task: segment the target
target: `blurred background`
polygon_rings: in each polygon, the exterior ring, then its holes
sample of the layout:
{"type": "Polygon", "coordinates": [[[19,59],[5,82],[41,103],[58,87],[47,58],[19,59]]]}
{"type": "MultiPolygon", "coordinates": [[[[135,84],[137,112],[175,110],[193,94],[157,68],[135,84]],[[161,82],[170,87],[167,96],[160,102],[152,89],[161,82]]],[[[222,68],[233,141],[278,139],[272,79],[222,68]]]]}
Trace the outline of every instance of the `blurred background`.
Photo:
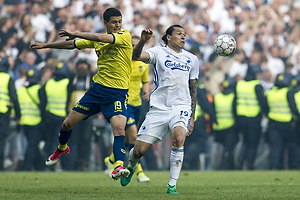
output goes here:
{"type": "MultiPolygon", "coordinates": [[[[0,57],[8,58],[9,66],[9,73],[15,82],[16,90],[26,83],[26,75],[29,69],[38,70],[41,74],[40,85],[44,85],[46,81],[52,78],[56,68],[62,64],[67,68],[65,76],[71,83],[73,88],[69,91],[85,91],[89,88],[91,78],[97,71],[97,56],[94,50],[78,50],[42,49],[29,51],[29,44],[36,42],[50,42],[64,40],[58,36],[59,29],[66,29],[71,31],[94,32],[105,33],[105,28],[102,17],[104,10],[110,7],[115,7],[121,10],[123,18],[123,28],[127,29],[134,35],[139,35],[144,28],[151,28],[154,32],[153,36],[145,46],[145,49],[162,44],[161,39],[165,31],[170,25],[179,24],[183,26],[187,34],[186,39],[185,50],[192,52],[197,56],[200,62],[199,86],[204,89],[203,97],[207,99],[210,105],[202,106],[198,114],[199,126],[195,127],[193,134],[186,139],[185,152],[185,159],[183,163],[183,169],[194,170],[248,170],[289,169],[300,167],[298,158],[299,146],[299,132],[293,124],[294,130],[297,136],[296,153],[291,155],[288,146],[289,140],[278,139],[277,143],[284,143],[280,147],[280,152],[276,158],[270,158],[270,146],[266,138],[269,122],[263,111],[259,122],[260,129],[255,146],[244,145],[245,138],[238,128],[234,129],[235,135],[229,141],[213,128],[213,116],[216,112],[211,113],[206,107],[214,106],[214,96],[223,91],[222,84],[230,78],[237,82],[244,79],[250,66],[258,67],[261,75],[259,79],[265,93],[272,88],[278,74],[288,73],[296,77],[300,71],[300,0],[294,0],[150,0],[11,0],[0,0],[0,57]],[[214,53],[213,43],[216,37],[222,33],[230,34],[236,39],[237,48],[234,54],[228,57],[221,57],[214,53]],[[247,160],[247,148],[252,148],[254,157],[251,166],[247,160]],[[278,159],[281,166],[273,168],[270,164],[270,159],[278,159]],[[290,166],[291,159],[296,165],[290,166]],[[230,153],[229,159],[227,149],[230,153]]],[[[61,170],[84,171],[98,171],[105,170],[103,159],[111,153],[113,136],[109,125],[101,114],[91,117],[84,123],[75,127],[69,145],[72,150],[70,154],[64,157],[59,164],[51,169],[43,165],[49,153],[45,150],[49,142],[49,134],[53,139],[57,133],[50,133],[52,118],[43,118],[44,129],[40,133],[40,140],[36,148],[39,153],[35,157],[29,167],[24,168],[25,154],[29,147],[28,134],[24,134],[24,129],[18,125],[15,119],[14,112],[10,112],[10,127],[0,127],[8,131],[0,133],[5,141],[0,147],[3,153],[3,170],[11,171],[24,170],[57,171],[61,170]],[[85,140],[89,142],[89,147],[83,146],[85,140]]],[[[170,136],[166,136],[162,142],[154,145],[142,161],[145,170],[165,170],[169,168],[169,156],[171,145],[170,136]]],[[[140,125],[148,108],[148,101],[143,101],[140,125]]],[[[149,82],[153,87],[153,71],[150,66],[149,75],[149,82]]],[[[69,102],[71,108],[75,102],[69,102]]]]}

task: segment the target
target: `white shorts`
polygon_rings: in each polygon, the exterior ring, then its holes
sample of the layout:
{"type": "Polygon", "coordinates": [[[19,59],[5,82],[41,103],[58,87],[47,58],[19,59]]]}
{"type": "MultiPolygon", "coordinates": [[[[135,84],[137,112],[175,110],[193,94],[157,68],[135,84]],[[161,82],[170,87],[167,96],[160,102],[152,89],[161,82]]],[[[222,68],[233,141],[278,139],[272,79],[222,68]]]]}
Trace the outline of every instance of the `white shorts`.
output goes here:
{"type": "Polygon", "coordinates": [[[145,119],[138,132],[137,136],[137,140],[151,144],[160,142],[164,136],[168,133],[172,134],[171,133],[172,129],[175,127],[180,126],[182,127],[188,132],[189,123],[191,114],[191,108],[183,107],[177,107],[179,108],[174,108],[171,110],[163,110],[156,108],[151,108],[147,114],[145,119]]]}

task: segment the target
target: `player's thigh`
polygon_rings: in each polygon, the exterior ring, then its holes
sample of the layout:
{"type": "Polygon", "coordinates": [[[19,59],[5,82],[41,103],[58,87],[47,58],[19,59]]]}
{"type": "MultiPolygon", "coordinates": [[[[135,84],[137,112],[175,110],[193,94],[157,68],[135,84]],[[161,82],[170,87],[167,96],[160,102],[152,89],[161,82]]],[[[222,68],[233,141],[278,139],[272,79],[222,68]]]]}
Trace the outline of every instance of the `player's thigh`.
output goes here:
{"type": "Polygon", "coordinates": [[[156,143],[162,140],[163,137],[168,133],[170,133],[170,128],[169,130],[168,124],[169,120],[170,120],[168,111],[163,111],[155,109],[151,109],[147,114],[145,119],[140,128],[137,135],[137,140],[143,141],[145,142],[156,143]],[[150,136],[150,140],[148,142],[148,140],[149,135],[150,136]],[[154,141],[151,139],[153,138],[157,139],[154,141]]]}
{"type": "Polygon", "coordinates": [[[128,104],[127,107],[127,118],[126,129],[133,125],[137,125],[138,122],[140,117],[140,106],[133,106],[128,104]]]}
{"type": "Polygon", "coordinates": [[[137,130],[137,126],[134,124],[130,126],[125,129],[125,139],[126,143],[133,144],[134,144],[136,140],[137,130]]]}
{"type": "MultiPolygon", "coordinates": [[[[120,115],[127,117],[127,111],[128,93],[127,95],[128,90],[124,89],[110,88],[102,86],[100,86],[98,92],[99,90],[100,95],[99,95],[101,99],[100,104],[101,109],[104,116],[107,120],[109,122],[110,122],[112,117],[120,115]]],[[[125,127],[126,122],[125,120],[124,127],[125,127]]]]}
{"type": "Polygon", "coordinates": [[[95,89],[95,84],[92,85],[92,86],[84,95],[74,106],[71,111],[72,114],[71,119],[76,118],[73,120],[75,120],[82,117],[82,115],[86,115],[84,119],[97,113],[102,111],[101,110],[100,104],[101,102],[101,97],[99,93],[95,89]],[[78,113],[72,113],[73,112],[72,111],[76,111],[78,113]],[[76,114],[79,113],[81,114],[76,114]]]}
{"type": "Polygon", "coordinates": [[[171,120],[169,122],[169,128],[172,130],[177,126],[183,127],[187,132],[189,128],[190,117],[191,115],[191,109],[186,107],[178,107],[173,109],[172,112],[171,120]]]}
{"type": "Polygon", "coordinates": [[[183,108],[178,108],[173,110],[173,114],[172,118],[169,123],[169,127],[172,131],[172,145],[179,147],[183,146],[185,139],[186,136],[188,132],[190,118],[191,114],[191,110],[189,108],[185,108],[181,107],[183,108]]]}

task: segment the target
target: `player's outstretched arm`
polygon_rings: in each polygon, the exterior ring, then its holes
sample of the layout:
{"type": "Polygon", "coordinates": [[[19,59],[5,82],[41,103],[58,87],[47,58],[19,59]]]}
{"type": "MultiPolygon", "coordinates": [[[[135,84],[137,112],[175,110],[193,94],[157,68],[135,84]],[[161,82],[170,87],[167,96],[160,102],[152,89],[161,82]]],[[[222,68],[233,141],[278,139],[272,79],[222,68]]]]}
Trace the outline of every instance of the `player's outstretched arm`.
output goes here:
{"type": "Polygon", "coordinates": [[[62,41],[50,43],[34,43],[30,45],[29,50],[40,49],[50,48],[59,49],[74,49],[75,47],[73,41],[69,40],[70,41],[62,41]]]}
{"type": "Polygon", "coordinates": [[[63,29],[59,32],[59,36],[62,37],[69,37],[65,40],[73,40],[76,38],[80,38],[93,41],[100,42],[108,43],[112,43],[114,42],[114,38],[112,34],[104,34],[98,33],[80,32],[76,31],[74,32],[68,31],[64,29],[63,29]]]}
{"type": "Polygon", "coordinates": [[[141,34],[141,38],[139,42],[135,47],[133,50],[132,60],[136,60],[140,61],[147,62],[150,58],[149,54],[147,52],[143,52],[142,50],[145,44],[151,37],[153,33],[151,29],[144,29],[141,34]]]}

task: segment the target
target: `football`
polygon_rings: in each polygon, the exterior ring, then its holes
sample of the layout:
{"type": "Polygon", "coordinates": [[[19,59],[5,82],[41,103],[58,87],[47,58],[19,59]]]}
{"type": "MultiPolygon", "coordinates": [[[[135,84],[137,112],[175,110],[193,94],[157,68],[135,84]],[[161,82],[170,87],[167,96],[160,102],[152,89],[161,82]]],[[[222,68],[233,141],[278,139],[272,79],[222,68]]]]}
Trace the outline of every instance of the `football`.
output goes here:
{"type": "Polygon", "coordinates": [[[217,54],[224,57],[229,56],[236,50],[236,42],[234,38],[230,35],[226,34],[221,34],[215,39],[214,44],[214,49],[217,54]]]}

